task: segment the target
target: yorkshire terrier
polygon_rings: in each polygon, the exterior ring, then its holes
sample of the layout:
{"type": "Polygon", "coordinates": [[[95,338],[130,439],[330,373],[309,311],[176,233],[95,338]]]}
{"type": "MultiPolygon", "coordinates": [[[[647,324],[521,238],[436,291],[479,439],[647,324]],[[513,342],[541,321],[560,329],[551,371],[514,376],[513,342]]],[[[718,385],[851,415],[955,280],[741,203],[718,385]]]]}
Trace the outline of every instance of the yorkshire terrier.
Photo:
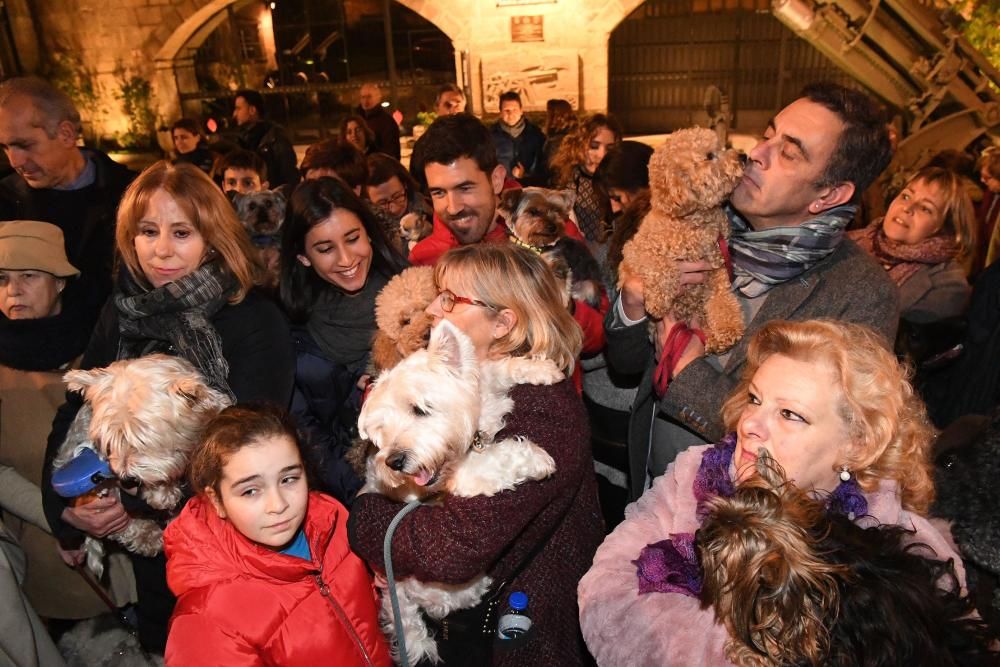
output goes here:
{"type": "Polygon", "coordinates": [[[558,278],[565,281],[571,298],[586,302],[594,308],[599,308],[603,292],[600,267],[591,254],[585,243],[566,236],[566,222],[570,217],[576,194],[571,190],[557,191],[534,187],[521,188],[502,192],[499,208],[500,215],[506,222],[511,241],[539,253],[552,267],[558,278]]]}
{"type": "Polygon", "coordinates": [[[971,602],[963,596],[952,563],[935,560],[928,546],[905,543],[912,533],[898,526],[859,526],[845,516],[829,512],[822,501],[787,482],[779,465],[762,450],[757,462],[757,474],[739,485],[733,497],[712,499],[708,504],[708,515],[695,536],[704,576],[701,598],[703,608],[711,607],[730,633],[726,656],[737,665],[768,666],[791,665],[877,666],[902,665],[977,665],[998,664],[984,623],[972,614],[971,602]]]}
{"type": "Polygon", "coordinates": [[[242,224],[247,231],[257,251],[259,260],[265,271],[263,286],[276,289],[279,280],[280,230],[285,218],[287,199],[283,188],[244,194],[233,192],[229,193],[233,205],[242,224]]]}
{"type": "MultiPolygon", "coordinates": [[[[134,553],[150,557],[162,552],[162,527],[182,508],[184,479],[190,458],[208,421],[231,402],[228,397],[207,385],[199,372],[185,359],[155,353],[138,359],[114,362],[105,368],[69,371],[64,377],[70,391],[80,392],[86,399],[54,461],[54,468],[59,469],[87,447],[108,462],[121,487],[138,489],[139,496],[158,513],[155,518],[134,518],[123,531],[110,536],[134,553]]],[[[87,537],[85,543],[88,567],[99,576],[103,571],[103,547],[100,541],[87,537]]]]}

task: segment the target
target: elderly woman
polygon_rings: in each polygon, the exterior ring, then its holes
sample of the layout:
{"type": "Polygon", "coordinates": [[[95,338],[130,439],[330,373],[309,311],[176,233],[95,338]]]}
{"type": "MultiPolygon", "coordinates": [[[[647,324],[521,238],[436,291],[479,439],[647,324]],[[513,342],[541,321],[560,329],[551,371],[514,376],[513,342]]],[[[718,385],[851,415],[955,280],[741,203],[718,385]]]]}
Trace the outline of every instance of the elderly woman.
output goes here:
{"type": "MultiPolygon", "coordinates": [[[[213,387],[239,401],[266,400],[287,406],[291,396],[294,373],[294,358],[288,326],[277,306],[253,290],[260,273],[250,241],[228,200],[206,174],[193,165],[159,162],[146,169],[128,188],[117,211],[116,244],[123,263],[115,293],[106,307],[80,364],[83,369],[101,368],[116,360],[136,358],[155,353],[177,354],[193,364],[213,387]]],[[[83,400],[73,392],[56,414],[46,453],[45,506],[50,525],[66,547],[78,544],[84,532],[98,539],[121,530],[128,524],[130,515],[146,510],[140,498],[124,493],[76,507],[69,506],[50,489],[51,462],[83,400]]],[[[138,589],[139,638],[145,649],[162,652],[166,639],[166,625],[175,602],[166,585],[164,556],[147,558],[130,553],[138,589]]],[[[81,559],[79,550],[69,554],[81,559]]]]}
{"type": "Polygon", "coordinates": [[[971,293],[964,267],[976,252],[976,224],[973,206],[962,177],[958,173],[937,167],[929,167],[915,173],[889,206],[886,215],[862,230],[850,232],[849,236],[881,263],[900,289],[901,319],[920,324],[936,321],[963,314],[971,293]]]}
{"type": "MultiPolygon", "coordinates": [[[[20,484],[3,486],[3,523],[20,544],[30,563],[23,589],[37,612],[45,618],[76,619],[91,617],[106,611],[106,607],[78,575],[65,567],[42,511],[41,477],[44,454],[43,443],[51,427],[53,415],[65,396],[62,374],[78,360],[92,331],[92,322],[86,302],[76,290],[63,290],[80,273],[66,258],[63,233],[56,225],[34,221],[0,222],[0,349],[0,465],[9,477],[18,477],[20,484]]],[[[130,585],[117,564],[110,569],[119,599],[125,603],[130,585]]]]}
{"type": "MultiPolygon", "coordinates": [[[[553,456],[557,473],[542,481],[531,481],[492,496],[451,497],[441,504],[425,505],[409,513],[398,526],[393,539],[393,565],[396,576],[439,582],[463,583],[485,571],[495,582],[505,582],[500,595],[519,590],[527,594],[534,633],[522,646],[489,656],[490,641],[478,633],[485,620],[483,608],[458,612],[475,627],[464,633],[454,627],[447,640],[438,632],[439,646],[446,664],[507,665],[583,665],[586,653],[580,640],[574,590],[604,532],[598,506],[586,414],[572,383],[564,378],[552,385],[515,384],[509,395],[514,404],[497,439],[523,435],[553,456]],[[471,655],[471,648],[482,649],[485,654],[471,655]]],[[[568,376],[581,345],[581,331],[563,304],[559,285],[541,257],[511,244],[474,244],[448,251],[434,268],[440,295],[426,310],[437,320],[448,320],[470,337],[481,365],[521,356],[550,359],[568,376]]],[[[384,570],[383,542],[389,523],[404,505],[370,492],[356,499],[349,524],[353,549],[378,570],[384,570]]]]}
{"type": "MultiPolygon", "coordinates": [[[[600,665],[726,665],[726,629],[714,621],[712,610],[701,610],[692,581],[669,567],[655,574],[640,557],[646,547],[671,538],[680,552],[692,546],[680,534],[694,534],[700,526],[699,503],[712,496],[733,494],[734,484],[753,472],[758,453],[765,448],[797,486],[829,496],[829,509],[857,519],[868,514],[880,523],[914,530],[912,541],[928,545],[942,561],[953,557],[960,580],[965,581],[961,561],[948,541],[925,517],[933,495],[929,456],[933,431],[903,369],[874,333],[859,325],[822,321],[791,322],[775,321],[762,328],[750,342],[743,381],[722,408],[725,422],[733,433],[717,444],[691,448],[680,454],[648,492],[626,510],[626,520],[605,540],[579,587],[581,623],[588,646],[600,665]]],[[[695,565],[693,555],[679,567],[695,565]]]]}

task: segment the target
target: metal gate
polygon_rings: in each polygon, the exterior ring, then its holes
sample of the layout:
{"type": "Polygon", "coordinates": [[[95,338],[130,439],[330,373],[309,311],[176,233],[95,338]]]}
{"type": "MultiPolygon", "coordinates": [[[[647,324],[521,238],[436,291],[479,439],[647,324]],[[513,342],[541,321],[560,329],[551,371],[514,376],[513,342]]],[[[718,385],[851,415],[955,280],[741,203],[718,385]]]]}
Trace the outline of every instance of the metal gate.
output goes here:
{"type": "Polygon", "coordinates": [[[833,81],[854,87],[858,84],[814,48],[796,36],[769,13],[770,0],[648,0],[629,15],[611,34],[609,45],[609,110],[619,118],[629,133],[638,134],[663,132],[708,121],[704,109],[706,88],[716,86],[729,97],[733,129],[745,132],[759,132],[776,110],[793,100],[804,85],[817,80],[833,81]]]}

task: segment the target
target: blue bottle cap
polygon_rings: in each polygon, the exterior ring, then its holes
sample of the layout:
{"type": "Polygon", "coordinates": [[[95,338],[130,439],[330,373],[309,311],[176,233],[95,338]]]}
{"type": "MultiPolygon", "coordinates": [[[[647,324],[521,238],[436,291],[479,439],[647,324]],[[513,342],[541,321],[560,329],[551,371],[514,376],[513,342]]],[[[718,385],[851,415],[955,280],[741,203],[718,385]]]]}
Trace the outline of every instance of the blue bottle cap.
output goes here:
{"type": "Polygon", "coordinates": [[[78,455],[63,466],[53,472],[51,482],[54,489],[61,497],[72,498],[88,492],[104,481],[114,477],[108,462],[102,458],[93,450],[88,448],[81,451],[78,455]]]}
{"type": "Polygon", "coordinates": [[[528,595],[523,592],[512,592],[509,597],[509,606],[516,611],[522,611],[526,609],[528,605],[528,595]]]}

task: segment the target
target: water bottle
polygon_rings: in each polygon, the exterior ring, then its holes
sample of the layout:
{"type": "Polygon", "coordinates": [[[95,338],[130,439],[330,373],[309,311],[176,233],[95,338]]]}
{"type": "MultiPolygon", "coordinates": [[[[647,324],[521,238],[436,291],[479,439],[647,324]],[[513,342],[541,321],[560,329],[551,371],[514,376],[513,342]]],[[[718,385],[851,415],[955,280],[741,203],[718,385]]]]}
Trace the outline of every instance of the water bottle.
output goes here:
{"type": "Polygon", "coordinates": [[[526,634],[531,627],[532,622],[526,611],[528,606],[528,596],[523,592],[514,592],[509,595],[508,607],[498,622],[498,639],[515,639],[526,634]]]}

